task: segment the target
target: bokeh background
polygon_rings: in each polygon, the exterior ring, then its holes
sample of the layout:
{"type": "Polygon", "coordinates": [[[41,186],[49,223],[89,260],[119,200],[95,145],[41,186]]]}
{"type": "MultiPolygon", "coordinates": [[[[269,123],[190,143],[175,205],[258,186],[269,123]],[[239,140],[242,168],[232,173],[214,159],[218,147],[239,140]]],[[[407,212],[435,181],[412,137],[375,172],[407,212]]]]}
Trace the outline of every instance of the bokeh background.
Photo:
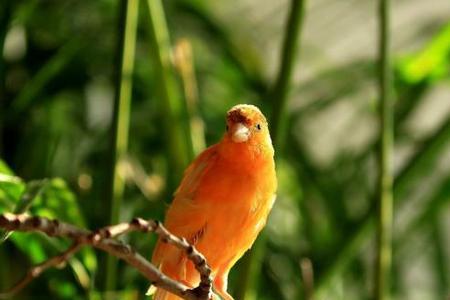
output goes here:
{"type": "MultiPolygon", "coordinates": [[[[118,220],[129,220],[136,216],[161,220],[185,166],[204,147],[218,141],[223,133],[225,111],[236,103],[255,103],[270,117],[281,96],[276,93],[284,37],[290,33],[285,24],[291,9],[290,1],[225,1],[167,0],[159,7],[160,0],[140,1],[125,19],[126,1],[32,0],[1,0],[0,8],[0,212],[13,211],[28,197],[30,213],[57,218],[90,228],[96,228],[118,220]],[[123,31],[128,28],[128,37],[133,36],[133,22],[137,23],[136,37],[123,40],[123,31]],[[125,104],[114,110],[117,98],[125,104]]],[[[374,286],[375,231],[374,225],[377,188],[378,95],[377,70],[378,28],[376,0],[317,0],[306,2],[302,25],[292,41],[298,46],[288,63],[293,71],[288,87],[286,113],[281,115],[284,124],[277,156],[279,195],[268,225],[253,254],[245,258],[232,270],[229,291],[239,299],[309,299],[312,290],[316,299],[371,299],[374,286]]],[[[391,5],[392,64],[395,110],[395,208],[392,291],[393,299],[447,299],[450,290],[450,1],[396,0],[391,5]]],[[[116,280],[109,278],[114,261],[107,267],[106,256],[86,248],[63,269],[49,270],[11,299],[101,299],[109,295],[116,299],[143,299],[149,283],[135,270],[119,262],[116,280]],[[104,293],[106,280],[112,290],[104,293]]],[[[49,239],[37,234],[14,233],[0,248],[0,290],[6,290],[24,275],[29,267],[64,249],[68,242],[49,239]]],[[[149,257],[156,237],[134,234],[123,238],[149,257]]]]}

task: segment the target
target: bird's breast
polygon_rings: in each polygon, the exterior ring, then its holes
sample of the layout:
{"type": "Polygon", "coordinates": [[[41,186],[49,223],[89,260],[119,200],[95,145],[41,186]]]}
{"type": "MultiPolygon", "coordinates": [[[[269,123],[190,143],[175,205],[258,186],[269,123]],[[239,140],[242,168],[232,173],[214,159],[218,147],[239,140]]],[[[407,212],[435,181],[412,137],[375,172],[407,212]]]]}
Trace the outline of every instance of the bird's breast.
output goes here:
{"type": "Polygon", "coordinates": [[[253,168],[241,168],[237,165],[230,164],[225,161],[218,161],[203,178],[203,183],[197,193],[196,198],[203,205],[208,214],[206,228],[204,236],[204,242],[198,246],[204,248],[205,254],[212,263],[216,260],[222,260],[240,251],[248,249],[265,223],[272,204],[276,187],[274,167],[269,166],[260,166],[253,168]]]}

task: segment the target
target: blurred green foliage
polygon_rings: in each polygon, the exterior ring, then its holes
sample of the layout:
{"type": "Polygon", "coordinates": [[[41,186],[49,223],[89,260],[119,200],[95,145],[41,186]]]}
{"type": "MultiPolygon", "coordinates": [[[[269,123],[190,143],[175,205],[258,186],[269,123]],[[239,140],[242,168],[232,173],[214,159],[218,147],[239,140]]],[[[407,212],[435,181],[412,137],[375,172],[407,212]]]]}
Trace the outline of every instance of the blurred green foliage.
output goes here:
{"type": "MultiPolygon", "coordinates": [[[[11,211],[18,214],[27,212],[33,215],[37,215],[53,219],[59,219],[82,227],[86,226],[83,216],[80,210],[75,196],[62,179],[56,178],[49,180],[35,180],[25,183],[19,178],[13,175],[12,172],[3,161],[0,161],[0,213],[11,211]]],[[[69,244],[65,242],[51,239],[43,235],[32,235],[21,233],[12,234],[9,232],[3,232],[1,243],[6,241],[10,237],[11,241],[18,251],[27,257],[30,263],[35,264],[41,263],[50,257],[64,250],[69,244]]],[[[92,249],[84,249],[79,256],[80,260],[76,258],[71,259],[69,263],[74,274],[78,280],[78,285],[87,290],[90,285],[90,277],[89,273],[93,274],[97,268],[97,259],[92,249]]],[[[65,282],[60,279],[55,279],[61,287],[57,289],[58,293],[63,298],[71,298],[76,291],[75,283],[71,282],[65,282]]]]}
{"type": "MultiPolygon", "coordinates": [[[[120,1],[5,0],[0,2],[0,198],[0,212],[19,211],[56,218],[88,228],[105,225],[110,221],[111,168],[114,102],[120,79],[123,24],[120,19],[120,1]]],[[[361,56],[336,62],[315,60],[307,39],[320,39],[321,28],[309,28],[308,13],[315,14],[321,5],[305,10],[306,33],[299,46],[299,61],[289,61],[295,81],[282,83],[289,91],[283,132],[286,148],[278,153],[277,169],[280,185],[278,198],[265,232],[266,241],[254,272],[246,272],[246,263],[240,262],[232,271],[230,282],[231,295],[250,279],[259,284],[248,286],[257,299],[304,299],[308,288],[299,263],[305,257],[313,263],[315,299],[371,299],[373,286],[374,230],[377,166],[374,159],[378,142],[376,120],[378,102],[373,94],[377,66],[375,57],[361,56]],[[315,70],[305,56],[324,67],[315,70]],[[309,74],[299,81],[296,70],[309,74]]],[[[224,130],[224,114],[231,105],[244,102],[257,104],[269,117],[278,99],[271,97],[279,64],[278,58],[285,30],[275,24],[285,23],[288,6],[279,4],[269,10],[283,13],[267,31],[267,37],[253,37],[255,28],[242,26],[252,21],[242,17],[226,18],[226,1],[208,2],[181,0],[162,2],[166,22],[153,15],[145,0],[139,3],[134,70],[129,76],[132,86],[127,149],[114,166],[126,185],[120,209],[120,220],[128,220],[136,216],[162,220],[172,194],[179,181],[181,165],[192,155],[192,130],[209,145],[218,141],[224,130]],[[261,39],[277,45],[275,55],[251,43],[261,39]],[[181,41],[187,42],[193,53],[188,53],[181,41]]],[[[414,37],[416,48],[394,54],[395,122],[396,153],[394,189],[395,201],[393,295],[394,299],[443,299],[449,294],[450,178],[448,158],[450,149],[450,25],[447,19],[436,18],[433,24],[424,24],[422,34],[414,37]]],[[[49,270],[13,299],[103,299],[104,257],[86,248],[64,270],[49,270]]],[[[5,290],[20,278],[28,268],[67,247],[67,241],[49,239],[37,234],[14,233],[0,245],[0,289],[5,290]]],[[[120,262],[115,296],[119,299],[143,299],[148,283],[134,270],[120,262]]],[[[154,237],[130,236],[124,238],[149,257],[155,242],[154,237]]],[[[254,13],[263,20],[261,27],[271,23],[271,14],[260,6],[254,13]]],[[[335,47],[331,42],[322,41],[324,48],[335,47]]]]}

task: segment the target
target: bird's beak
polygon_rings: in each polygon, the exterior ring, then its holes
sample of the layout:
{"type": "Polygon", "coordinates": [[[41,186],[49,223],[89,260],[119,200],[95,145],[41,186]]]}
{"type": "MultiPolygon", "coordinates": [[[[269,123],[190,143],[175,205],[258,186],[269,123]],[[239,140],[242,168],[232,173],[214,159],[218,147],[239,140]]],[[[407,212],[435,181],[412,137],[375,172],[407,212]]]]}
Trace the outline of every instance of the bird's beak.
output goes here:
{"type": "Polygon", "coordinates": [[[238,143],[245,142],[249,139],[250,133],[250,131],[248,127],[241,123],[237,123],[233,126],[232,131],[232,141],[238,143]]]}

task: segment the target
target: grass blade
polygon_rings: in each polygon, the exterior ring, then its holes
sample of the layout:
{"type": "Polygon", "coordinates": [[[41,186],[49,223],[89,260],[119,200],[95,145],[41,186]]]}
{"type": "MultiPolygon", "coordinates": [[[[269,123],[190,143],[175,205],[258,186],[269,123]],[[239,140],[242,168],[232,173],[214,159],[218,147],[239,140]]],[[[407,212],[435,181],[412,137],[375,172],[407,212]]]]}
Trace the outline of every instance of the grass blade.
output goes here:
{"type": "MultiPolygon", "coordinates": [[[[132,90],[132,77],[134,66],[136,35],[139,1],[137,0],[122,0],[119,7],[120,11],[119,24],[119,38],[118,49],[116,93],[114,112],[112,149],[113,149],[111,165],[112,170],[109,183],[111,210],[109,224],[115,224],[119,221],[120,211],[125,184],[123,177],[119,173],[118,165],[126,154],[128,145],[128,136],[132,90]]],[[[106,269],[105,290],[114,290],[116,286],[117,268],[117,259],[108,255],[106,269]]]]}
{"type": "Polygon", "coordinates": [[[391,82],[392,80],[389,49],[390,47],[390,0],[380,0],[379,5],[379,87],[380,107],[379,112],[380,134],[379,165],[379,199],[377,217],[377,251],[376,266],[375,289],[374,293],[375,299],[382,300],[389,299],[390,290],[392,251],[393,198],[393,141],[394,137],[393,128],[393,106],[391,92],[391,82]]]}
{"type": "Polygon", "coordinates": [[[193,151],[189,122],[185,103],[180,95],[174,76],[171,60],[172,51],[170,43],[170,39],[162,3],[160,0],[148,0],[147,3],[150,19],[150,33],[153,50],[155,66],[158,79],[160,82],[160,91],[164,113],[164,120],[168,142],[167,149],[170,155],[171,173],[172,179],[177,182],[181,177],[186,166],[193,158],[194,149],[193,151]]]}

